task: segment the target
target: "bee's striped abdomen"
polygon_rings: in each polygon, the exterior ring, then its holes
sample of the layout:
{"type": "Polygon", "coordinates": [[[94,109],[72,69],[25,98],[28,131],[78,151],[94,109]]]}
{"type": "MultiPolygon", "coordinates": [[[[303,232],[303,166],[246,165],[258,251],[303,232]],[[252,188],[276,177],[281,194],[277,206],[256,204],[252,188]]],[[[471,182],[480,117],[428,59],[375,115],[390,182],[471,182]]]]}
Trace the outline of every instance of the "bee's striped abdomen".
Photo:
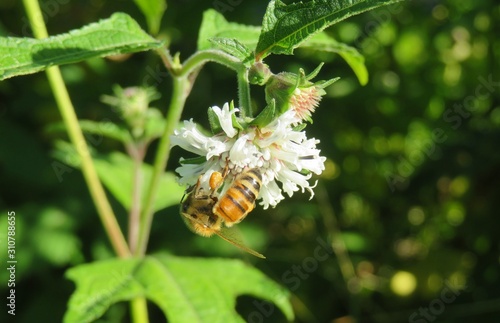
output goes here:
{"type": "Polygon", "coordinates": [[[213,213],[221,217],[225,220],[227,226],[230,226],[243,220],[246,215],[253,210],[255,203],[260,191],[262,180],[262,175],[258,169],[251,169],[238,175],[233,183],[223,196],[219,198],[218,202],[214,206],[213,213]]]}

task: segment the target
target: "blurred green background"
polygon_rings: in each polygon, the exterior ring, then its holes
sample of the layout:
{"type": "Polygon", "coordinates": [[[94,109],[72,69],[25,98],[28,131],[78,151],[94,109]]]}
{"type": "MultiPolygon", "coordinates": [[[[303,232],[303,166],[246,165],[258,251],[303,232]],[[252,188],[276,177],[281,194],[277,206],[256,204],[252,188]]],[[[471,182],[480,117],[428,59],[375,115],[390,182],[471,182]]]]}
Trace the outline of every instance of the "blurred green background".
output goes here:
{"type": "MultiPolygon", "coordinates": [[[[326,63],[317,80],[341,76],[341,80],[330,87],[307,130],[309,136],[321,139],[319,146],[328,160],[312,201],[307,194],[297,194],[269,211],[259,207],[240,226],[250,245],[269,257],[264,261],[243,257],[294,293],[292,299],[298,322],[448,322],[469,321],[496,322],[500,317],[500,226],[496,218],[500,199],[500,67],[500,5],[494,0],[411,1],[351,18],[328,30],[335,38],[357,48],[365,57],[371,81],[362,88],[351,69],[339,56],[298,50],[296,56],[275,56],[266,60],[273,72],[297,71],[300,66],[310,73],[322,60],[326,63]],[[336,252],[327,256],[319,251],[328,241],[336,252]]],[[[74,285],[62,275],[73,265],[113,256],[79,170],[71,169],[58,178],[54,169],[57,161],[51,156],[55,139],[66,139],[64,134],[45,131],[48,125],[61,120],[44,73],[0,81],[0,259],[5,259],[7,211],[14,210],[17,215],[17,319],[24,322],[61,320],[74,285]]],[[[165,112],[170,94],[170,78],[153,72],[162,64],[154,53],[139,53],[121,60],[95,59],[61,68],[80,119],[118,119],[98,97],[112,93],[112,86],[156,85],[163,97],[152,104],[165,112]]],[[[229,21],[259,25],[268,1],[178,1],[169,1],[159,37],[168,41],[173,52],[180,51],[182,61],[194,52],[202,12],[221,3],[230,4],[223,14],[229,21]]],[[[179,218],[176,206],[156,214],[149,246],[150,252],[165,250],[182,256],[242,256],[228,243],[194,236],[179,218]]],[[[115,11],[130,13],[145,28],[145,20],[132,1],[52,1],[42,4],[50,34],[58,34],[110,16],[115,11]]],[[[208,64],[200,73],[182,116],[206,124],[206,108],[236,99],[235,75],[224,67],[208,64]]],[[[2,0],[0,7],[0,34],[29,37],[27,19],[19,0],[2,0]]],[[[238,298],[238,310],[251,322],[271,322],[283,320],[282,314],[264,307],[259,310],[251,297],[238,298]]],[[[126,321],[127,303],[115,305],[101,321],[126,321]]],[[[104,140],[95,147],[102,152],[123,150],[117,142],[104,140]]],[[[183,151],[175,148],[167,168],[174,170],[183,151]]],[[[124,225],[127,215],[115,199],[111,202],[124,225]]],[[[252,88],[257,105],[263,102],[262,87],[252,88]]],[[[7,292],[5,269],[0,272],[2,296],[7,292]]],[[[160,311],[152,307],[153,322],[164,320],[160,311]]],[[[155,149],[153,144],[146,159],[151,162],[155,149]]]]}

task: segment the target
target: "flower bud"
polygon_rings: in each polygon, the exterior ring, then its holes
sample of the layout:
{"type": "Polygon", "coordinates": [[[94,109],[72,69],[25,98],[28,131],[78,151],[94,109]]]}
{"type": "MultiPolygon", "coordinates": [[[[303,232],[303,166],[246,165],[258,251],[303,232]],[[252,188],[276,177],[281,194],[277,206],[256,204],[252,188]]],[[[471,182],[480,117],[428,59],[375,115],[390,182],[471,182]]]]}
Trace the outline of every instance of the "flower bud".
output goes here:
{"type": "Polygon", "coordinates": [[[326,81],[321,81],[313,83],[309,80],[317,75],[321,65],[307,77],[302,69],[299,70],[299,74],[285,72],[271,76],[266,86],[266,100],[268,104],[274,100],[274,102],[278,116],[289,110],[294,110],[298,118],[302,121],[307,121],[312,122],[311,115],[320,102],[322,96],[326,93],[323,89],[337,80],[338,78],[326,81]]]}
{"type": "Polygon", "coordinates": [[[125,120],[126,124],[130,127],[133,137],[137,138],[143,135],[148,112],[149,103],[159,97],[159,95],[154,88],[134,87],[122,88],[118,86],[113,87],[114,96],[103,95],[101,99],[103,102],[113,107],[115,112],[119,114],[121,118],[125,120]]]}
{"type": "Polygon", "coordinates": [[[272,74],[272,73],[269,68],[269,66],[261,62],[257,62],[253,65],[252,65],[249,71],[249,75],[248,76],[250,84],[263,85],[267,83],[272,74]]]}

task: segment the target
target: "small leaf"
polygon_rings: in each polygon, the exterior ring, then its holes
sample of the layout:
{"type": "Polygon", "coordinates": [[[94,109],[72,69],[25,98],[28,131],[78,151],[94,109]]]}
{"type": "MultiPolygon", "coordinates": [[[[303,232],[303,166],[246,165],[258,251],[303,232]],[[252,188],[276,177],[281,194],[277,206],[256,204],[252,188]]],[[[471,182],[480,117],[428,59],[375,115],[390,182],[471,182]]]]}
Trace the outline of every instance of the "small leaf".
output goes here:
{"type": "Polygon", "coordinates": [[[199,33],[198,42],[198,50],[202,50],[214,48],[214,46],[210,41],[211,38],[219,38],[234,39],[248,48],[254,49],[258,40],[260,32],[260,27],[255,26],[251,26],[228,22],[222,15],[215,10],[209,9],[204,12],[202,22],[199,33]]]}
{"type": "Polygon", "coordinates": [[[269,103],[259,114],[250,124],[251,125],[255,125],[259,127],[260,128],[262,128],[268,125],[269,123],[275,119],[276,113],[275,103],[275,99],[271,99],[269,103]]]}
{"type": "Polygon", "coordinates": [[[67,33],[43,39],[0,37],[0,80],[15,76],[29,74],[41,71],[51,66],[79,62],[91,58],[118,54],[131,53],[161,47],[162,43],[156,40],[143,31],[137,23],[129,16],[123,13],[115,13],[109,18],[67,33]]]}
{"type": "Polygon", "coordinates": [[[253,54],[253,52],[247,47],[235,39],[221,38],[216,37],[209,40],[213,45],[215,47],[241,60],[242,62],[249,61],[253,54]]]}
{"type": "Polygon", "coordinates": [[[208,115],[208,119],[211,131],[211,132],[213,135],[219,133],[223,131],[223,130],[218,117],[216,113],[214,112],[212,108],[209,108],[207,111],[208,115]]]}
{"type": "Polygon", "coordinates": [[[200,165],[206,162],[207,161],[206,156],[198,156],[200,157],[186,158],[181,158],[179,161],[180,164],[183,165],[189,164],[200,165]]]}
{"type": "MultiPolygon", "coordinates": [[[[125,144],[132,143],[133,141],[130,131],[124,124],[119,124],[109,121],[101,121],[99,122],[91,120],[79,120],[79,124],[87,140],[94,146],[100,144],[103,137],[104,137],[116,140],[125,144]]],[[[141,138],[142,141],[148,142],[161,136],[165,127],[165,121],[160,112],[154,108],[149,108],[144,129],[144,134],[141,138]]],[[[66,131],[66,125],[62,122],[57,122],[46,127],[46,131],[49,132],[66,131]]]]}
{"type": "Polygon", "coordinates": [[[251,295],[273,303],[284,313],[288,320],[293,320],[294,315],[288,299],[289,295],[287,291],[254,268],[247,265],[240,260],[184,258],[163,254],[139,259],[115,259],[85,264],[72,268],[66,272],[66,277],[74,281],[76,285],[76,290],[70,299],[64,319],[65,323],[80,322],[91,322],[102,316],[111,305],[118,302],[130,300],[136,297],[145,297],[157,304],[164,313],[169,322],[175,323],[192,322],[245,322],[235,310],[236,298],[240,295],[251,295]]]}
{"type": "MultiPolygon", "coordinates": [[[[237,117],[236,118],[236,113],[233,113],[231,116],[232,125],[234,129],[236,129],[243,130],[244,128],[240,123],[237,117]]],[[[234,105],[234,101],[231,101],[230,104],[230,111],[232,111],[235,109],[234,105]]]]}
{"type": "Polygon", "coordinates": [[[368,72],[364,62],[365,62],[364,57],[355,48],[342,43],[337,42],[336,40],[324,33],[318,33],[301,44],[299,48],[304,49],[327,52],[336,53],[340,55],[345,60],[355,73],[361,85],[366,85],[368,81],[368,72]]]}
{"type": "Polygon", "coordinates": [[[159,31],[162,17],[167,7],[166,0],[134,0],[134,1],[146,18],[150,34],[156,35],[159,31]]]}
{"type": "MultiPolygon", "coordinates": [[[[86,139],[94,145],[101,142],[103,136],[104,137],[110,138],[125,143],[127,143],[132,141],[129,131],[123,126],[116,124],[112,122],[98,122],[90,120],[80,120],[79,123],[81,128],[86,135],[86,139]]],[[[60,122],[60,123],[51,124],[46,128],[47,132],[64,131],[67,129],[64,123],[60,122]]]]}
{"type": "Polygon", "coordinates": [[[293,54],[293,50],[303,42],[316,33],[321,31],[330,26],[351,16],[382,6],[398,2],[403,0],[315,0],[304,3],[300,2],[287,5],[280,0],[272,0],[269,4],[264,17],[262,31],[256,49],[256,57],[258,61],[270,54],[293,54]]]}

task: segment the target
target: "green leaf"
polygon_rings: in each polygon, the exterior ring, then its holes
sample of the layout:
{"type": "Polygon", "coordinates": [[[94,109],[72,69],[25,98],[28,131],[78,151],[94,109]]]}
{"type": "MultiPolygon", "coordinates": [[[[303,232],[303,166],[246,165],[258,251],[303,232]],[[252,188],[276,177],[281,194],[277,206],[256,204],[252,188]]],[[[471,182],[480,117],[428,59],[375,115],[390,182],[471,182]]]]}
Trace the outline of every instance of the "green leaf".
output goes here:
{"type": "Polygon", "coordinates": [[[159,110],[155,108],[149,108],[147,114],[146,122],[145,127],[144,140],[149,141],[161,137],[164,131],[166,126],[165,124],[165,120],[163,116],[159,110]]]}
{"type": "MultiPolygon", "coordinates": [[[[130,210],[131,205],[133,166],[133,162],[128,156],[118,152],[113,152],[107,156],[100,158],[95,158],[94,160],[98,175],[109,190],[127,210],[130,210]]],[[[158,193],[158,197],[154,204],[153,210],[156,211],[179,203],[184,193],[184,188],[179,185],[176,180],[176,176],[170,172],[166,172],[161,175],[160,183],[158,193]]],[[[153,169],[151,165],[143,163],[141,167],[143,178],[143,182],[141,186],[142,190],[143,206],[147,188],[151,180],[153,169]]]]}
{"type": "Polygon", "coordinates": [[[260,128],[262,128],[266,126],[272,121],[275,119],[276,115],[275,98],[271,99],[269,103],[259,114],[250,124],[251,125],[255,125],[259,127],[260,128]]]}
{"type": "Polygon", "coordinates": [[[225,52],[239,59],[243,62],[250,60],[253,54],[253,52],[246,46],[235,39],[223,38],[216,37],[209,40],[213,45],[216,48],[220,49],[225,52]]]}
{"type": "Polygon", "coordinates": [[[41,71],[51,66],[78,62],[91,58],[118,54],[131,53],[161,47],[162,43],[156,40],[143,31],[137,23],[129,16],[123,13],[115,13],[109,18],[67,33],[43,39],[0,37],[0,80],[6,79],[15,76],[29,74],[41,71]]]}
{"type": "Polygon", "coordinates": [[[222,132],[223,130],[218,117],[211,107],[207,111],[208,115],[208,119],[212,135],[222,132]]]}
{"type": "MultiPolygon", "coordinates": [[[[92,144],[100,143],[103,137],[111,138],[124,143],[127,143],[132,141],[129,131],[123,126],[114,123],[109,121],[107,122],[99,122],[91,120],[80,120],[79,122],[80,126],[84,133],[88,134],[87,139],[92,144]]],[[[46,127],[47,132],[66,131],[66,125],[62,122],[57,122],[59,123],[52,124],[46,127]]]]}
{"type": "Polygon", "coordinates": [[[260,32],[260,27],[255,26],[251,26],[228,22],[222,15],[215,10],[209,9],[204,12],[202,22],[199,33],[198,42],[198,50],[202,50],[214,48],[214,44],[209,40],[212,38],[234,39],[247,48],[254,49],[258,40],[260,32]]]}
{"type": "Polygon", "coordinates": [[[300,2],[287,5],[280,0],[272,0],[269,4],[264,17],[262,31],[256,49],[256,56],[258,61],[270,54],[293,54],[293,50],[303,42],[316,33],[321,31],[330,26],[351,16],[382,6],[398,2],[403,0],[313,0],[306,3],[300,2]]]}
{"type": "Polygon", "coordinates": [[[194,322],[246,322],[235,310],[236,298],[240,295],[251,295],[273,303],[284,313],[288,320],[293,320],[294,314],[288,299],[289,295],[287,291],[256,269],[239,260],[219,259],[184,258],[161,254],[141,259],[115,259],[85,264],[69,269],[65,276],[76,283],[76,290],[70,299],[64,319],[65,323],[80,322],[91,322],[102,316],[111,305],[118,302],[130,300],[136,297],[145,297],[157,304],[164,313],[169,322],[175,323],[194,322]]]}
{"type": "MultiPolygon", "coordinates": [[[[79,124],[85,135],[85,137],[93,146],[100,144],[103,137],[113,139],[126,144],[132,143],[133,141],[130,131],[124,124],[118,124],[108,121],[79,120],[79,124]]],[[[161,137],[165,127],[165,121],[160,111],[154,108],[149,108],[144,127],[144,133],[140,140],[148,142],[157,138],[161,137]]],[[[66,131],[66,126],[63,122],[60,122],[49,125],[45,130],[48,132],[66,131]]]]}
{"type": "Polygon", "coordinates": [[[206,156],[197,156],[199,157],[187,158],[181,158],[178,162],[182,165],[190,164],[199,165],[204,163],[208,160],[206,160],[206,156]]]}
{"type": "MultiPolygon", "coordinates": [[[[244,128],[240,123],[234,112],[231,117],[232,123],[233,128],[241,130],[245,129],[244,128]]],[[[230,104],[230,111],[232,111],[235,109],[234,105],[234,101],[231,101],[230,104]]]]}
{"type": "MultiPolygon", "coordinates": [[[[112,195],[121,203],[126,210],[130,210],[133,184],[133,174],[134,164],[130,157],[120,152],[113,152],[106,155],[99,155],[93,157],[94,162],[99,178],[112,195]]],[[[176,176],[170,172],[166,172],[161,175],[158,197],[155,202],[154,207],[154,212],[179,203],[184,193],[184,188],[179,185],[176,180],[176,176]]],[[[76,168],[80,168],[80,161],[79,157],[71,144],[67,143],[57,143],[54,157],[76,168]]],[[[151,179],[153,168],[151,165],[143,163],[141,166],[142,177],[143,181],[141,187],[142,190],[141,195],[144,203],[146,191],[151,179]]]]}
{"type": "Polygon", "coordinates": [[[134,0],[134,1],[146,18],[147,24],[148,24],[149,32],[154,35],[158,34],[160,28],[161,20],[165,11],[167,7],[166,0],[134,0]]]}
{"type": "Polygon", "coordinates": [[[337,42],[337,41],[323,32],[315,35],[304,42],[300,45],[300,49],[304,48],[304,49],[327,52],[336,53],[342,57],[352,69],[356,75],[361,85],[366,85],[368,81],[368,72],[366,67],[364,57],[355,48],[342,43],[337,42]]]}

